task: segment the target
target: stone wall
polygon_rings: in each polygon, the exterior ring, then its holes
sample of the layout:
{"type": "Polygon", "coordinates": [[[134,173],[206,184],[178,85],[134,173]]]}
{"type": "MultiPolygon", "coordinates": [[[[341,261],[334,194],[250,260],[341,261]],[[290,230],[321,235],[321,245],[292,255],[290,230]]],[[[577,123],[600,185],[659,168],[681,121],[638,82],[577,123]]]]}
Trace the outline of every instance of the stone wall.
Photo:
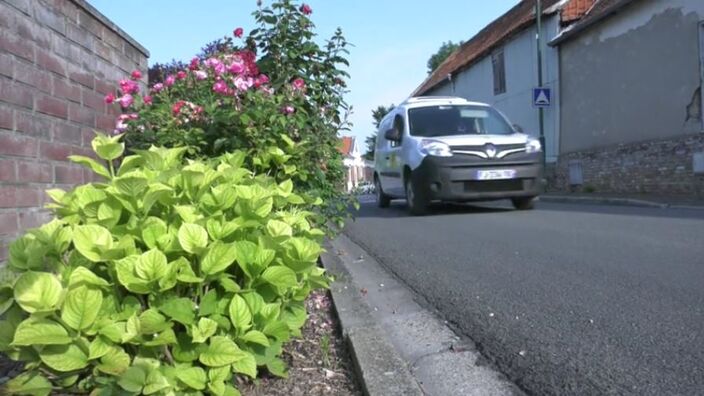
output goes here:
{"type": "Polygon", "coordinates": [[[589,191],[613,193],[681,195],[691,197],[704,198],[704,169],[695,170],[695,161],[704,161],[704,132],[674,138],[619,145],[602,148],[562,154],[558,162],[551,188],[561,191],[589,191]]]}
{"type": "Polygon", "coordinates": [[[73,186],[91,180],[92,176],[82,168],[67,162],[67,155],[90,155],[90,143],[94,130],[112,131],[119,110],[113,106],[107,106],[103,100],[105,94],[115,90],[117,81],[136,69],[142,70],[146,83],[148,51],[83,0],[0,0],[0,263],[7,259],[7,245],[23,230],[37,226],[49,219],[48,213],[41,208],[48,201],[44,191],[51,188],[69,189],[73,186]]]}

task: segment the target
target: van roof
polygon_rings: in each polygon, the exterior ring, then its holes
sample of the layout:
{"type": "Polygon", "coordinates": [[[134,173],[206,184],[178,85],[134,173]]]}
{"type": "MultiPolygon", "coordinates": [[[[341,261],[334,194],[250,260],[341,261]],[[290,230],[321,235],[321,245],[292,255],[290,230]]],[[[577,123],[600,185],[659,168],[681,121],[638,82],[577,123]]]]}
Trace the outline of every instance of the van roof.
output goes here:
{"type": "Polygon", "coordinates": [[[401,104],[401,106],[410,107],[420,107],[431,104],[434,105],[443,104],[456,105],[460,104],[467,105],[471,105],[488,106],[487,104],[478,102],[472,102],[460,97],[448,96],[422,96],[418,97],[413,97],[409,98],[401,104]]]}

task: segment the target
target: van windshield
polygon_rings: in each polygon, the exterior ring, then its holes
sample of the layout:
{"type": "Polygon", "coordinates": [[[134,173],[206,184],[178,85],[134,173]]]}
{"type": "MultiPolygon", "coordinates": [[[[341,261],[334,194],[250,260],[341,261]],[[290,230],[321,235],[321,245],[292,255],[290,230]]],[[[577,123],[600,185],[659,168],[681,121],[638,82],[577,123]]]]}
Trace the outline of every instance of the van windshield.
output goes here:
{"type": "Polygon", "coordinates": [[[507,135],[516,133],[503,117],[492,107],[467,105],[443,105],[409,109],[409,115],[410,135],[424,137],[466,135],[507,135]]]}

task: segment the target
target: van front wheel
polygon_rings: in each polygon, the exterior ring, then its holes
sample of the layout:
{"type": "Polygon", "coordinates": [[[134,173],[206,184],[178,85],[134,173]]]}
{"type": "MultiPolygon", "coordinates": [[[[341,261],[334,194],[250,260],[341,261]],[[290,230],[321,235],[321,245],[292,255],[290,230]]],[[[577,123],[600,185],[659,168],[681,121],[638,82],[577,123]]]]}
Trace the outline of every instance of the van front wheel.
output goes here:
{"type": "Polygon", "coordinates": [[[407,204],[409,212],[413,215],[417,216],[421,216],[426,214],[428,209],[428,201],[426,196],[412,181],[413,177],[409,174],[405,181],[405,185],[407,204]]]}
{"type": "Polygon", "coordinates": [[[385,208],[389,207],[391,201],[391,197],[385,194],[382,189],[381,184],[378,178],[379,177],[375,178],[375,184],[376,198],[377,206],[381,208],[385,208]]]}
{"type": "Polygon", "coordinates": [[[530,210],[534,209],[535,201],[535,197],[524,197],[520,198],[514,198],[512,199],[512,203],[515,209],[520,210],[530,210]]]}

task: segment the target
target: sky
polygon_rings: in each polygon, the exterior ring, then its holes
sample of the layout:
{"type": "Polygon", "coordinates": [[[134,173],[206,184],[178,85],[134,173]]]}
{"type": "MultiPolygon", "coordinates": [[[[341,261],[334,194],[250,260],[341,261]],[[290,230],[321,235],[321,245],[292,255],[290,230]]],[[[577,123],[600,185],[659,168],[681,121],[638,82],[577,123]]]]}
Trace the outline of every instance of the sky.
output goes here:
{"type": "MultiPolygon", "coordinates": [[[[351,132],[345,132],[362,139],[375,131],[370,111],[380,105],[399,104],[427,77],[427,60],[446,41],[466,41],[489,23],[515,5],[520,0],[439,0],[431,1],[409,0],[306,0],[313,10],[311,17],[321,40],[331,36],[337,27],[341,27],[346,38],[352,45],[348,59],[350,63],[347,100],[353,107],[351,132]]],[[[217,38],[232,34],[233,28],[244,27],[245,33],[254,27],[254,20],[251,14],[256,8],[256,0],[88,0],[92,5],[150,51],[149,64],[168,62],[172,59],[188,61],[207,43],[217,38]]]]}

